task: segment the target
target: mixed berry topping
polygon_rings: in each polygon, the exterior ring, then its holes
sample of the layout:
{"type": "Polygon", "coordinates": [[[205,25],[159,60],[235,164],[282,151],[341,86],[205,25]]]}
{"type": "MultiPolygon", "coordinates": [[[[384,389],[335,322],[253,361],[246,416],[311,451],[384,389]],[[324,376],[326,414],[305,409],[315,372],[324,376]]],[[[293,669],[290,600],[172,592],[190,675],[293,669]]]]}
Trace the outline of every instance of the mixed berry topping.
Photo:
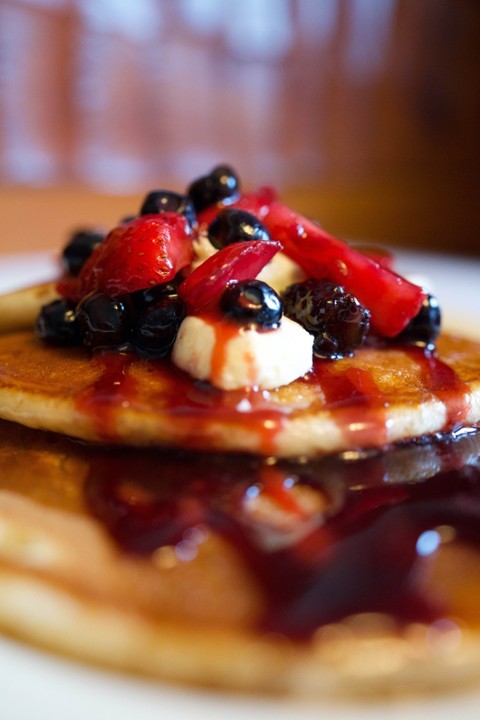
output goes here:
{"type": "Polygon", "coordinates": [[[191,199],[197,213],[206,208],[219,202],[231,201],[237,198],[240,192],[240,182],[238,177],[234,170],[228,165],[218,165],[207,175],[201,177],[192,182],[188,189],[188,195],[191,199]]]}
{"type": "Polygon", "coordinates": [[[122,224],[112,230],[87,260],[77,277],[65,279],[59,286],[59,293],[67,298],[78,302],[86,295],[95,292],[101,292],[111,297],[117,297],[169,281],[176,276],[179,271],[190,264],[193,258],[192,230],[184,215],[172,212],[165,212],[155,215],[145,215],[122,224]]]}
{"type": "Polygon", "coordinates": [[[337,359],[352,355],[364,342],[369,331],[383,338],[430,347],[440,332],[440,311],[435,298],[393,272],[391,259],[369,248],[364,253],[327,234],[321,227],[279,202],[273,189],[265,186],[249,193],[241,193],[239,177],[229,165],[219,165],[191,183],[185,194],[163,189],[152,190],[143,200],[138,217],[126,218],[108,234],[98,230],[79,230],[70,237],[62,256],[66,273],[57,286],[61,299],[42,308],[36,323],[36,334],[47,343],[69,345],[83,343],[89,350],[130,348],[142,356],[158,358],[169,355],[182,322],[187,315],[209,313],[260,330],[277,328],[284,313],[314,336],[314,355],[321,359],[337,359]],[[256,276],[272,262],[279,251],[290,258],[308,280],[288,286],[281,295],[256,276]],[[195,240],[208,243],[207,257],[197,261],[195,240]]]}
{"type": "Polygon", "coordinates": [[[258,240],[269,242],[271,237],[262,222],[251,213],[244,210],[233,208],[223,208],[218,214],[208,228],[208,236],[210,241],[215,248],[220,249],[232,243],[258,240]]]}
{"type": "Polygon", "coordinates": [[[228,283],[255,278],[281,248],[279,244],[272,242],[257,241],[230,244],[207,259],[185,278],[179,288],[180,295],[187,305],[188,312],[192,314],[197,313],[207,308],[217,309],[219,299],[228,283]]]}
{"type": "Polygon", "coordinates": [[[226,288],[220,300],[220,306],[225,316],[236,321],[240,324],[264,330],[278,327],[282,316],[282,302],[278,294],[267,283],[257,280],[247,280],[240,282],[230,283],[226,288]]]}
{"type": "Polygon", "coordinates": [[[419,311],[426,294],[422,288],[411,283],[375,260],[325,232],[319,225],[300,215],[278,201],[272,201],[264,214],[263,221],[273,239],[281,243],[284,253],[300,265],[308,277],[322,280],[328,279],[337,284],[356,297],[361,304],[370,311],[372,329],[385,338],[392,338],[399,334],[419,311]]]}
{"type": "Polygon", "coordinates": [[[337,359],[352,355],[355,349],[364,343],[370,324],[370,312],[360,304],[357,299],[343,288],[327,280],[310,280],[292,285],[282,295],[285,315],[299,323],[309,332],[315,336],[314,345],[314,355],[319,358],[328,359],[337,359]]]}

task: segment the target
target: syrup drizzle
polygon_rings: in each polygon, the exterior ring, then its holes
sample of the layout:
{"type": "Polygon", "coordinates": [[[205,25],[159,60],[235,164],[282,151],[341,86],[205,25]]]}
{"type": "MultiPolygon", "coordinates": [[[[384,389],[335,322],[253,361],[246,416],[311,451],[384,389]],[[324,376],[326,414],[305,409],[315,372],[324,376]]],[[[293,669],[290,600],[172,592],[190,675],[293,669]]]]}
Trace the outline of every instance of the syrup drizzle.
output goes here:
{"type": "MultiPolygon", "coordinates": [[[[285,415],[280,409],[276,410],[269,401],[269,393],[255,388],[248,388],[236,391],[223,391],[213,387],[210,383],[193,380],[181,371],[171,365],[162,367],[162,373],[168,379],[159,401],[165,404],[165,410],[171,418],[173,427],[177,423],[191,425],[192,429],[191,441],[186,446],[192,449],[205,449],[204,436],[208,437],[211,427],[216,421],[250,433],[254,433],[258,443],[259,452],[264,455],[271,455],[276,453],[276,437],[284,425],[285,415]]],[[[155,372],[154,366],[151,373],[155,372]]]]}
{"type": "MultiPolygon", "coordinates": [[[[439,547],[426,551],[421,541],[441,527],[450,529],[448,542],[461,541],[480,551],[480,435],[430,445],[430,454],[441,460],[439,469],[420,482],[390,483],[385,471],[387,458],[391,462],[391,452],[349,464],[339,458],[308,464],[279,462],[273,469],[257,459],[234,456],[172,452],[143,454],[125,451],[93,457],[85,488],[87,503],[93,515],[103,523],[124,552],[149,556],[162,546],[176,547],[197,526],[220,535],[234,548],[256,580],[264,598],[264,609],[256,630],[280,633],[295,639],[308,640],[323,625],[344,620],[349,615],[368,612],[386,613],[400,624],[412,622],[430,623],[449,615],[449,608],[434,587],[429,591],[428,578],[439,547]],[[306,531],[283,543],[265,543],[249,517],[244,500],[260,487],[306,531]],[[323,496],[325,510],[301,514],[294,500],[285,500],[288,487],[281,482],[282,476],[294,481],[294,488],[307,488],[323,496]]],[[[405,463],[405,453],[411,453],[409,462],[414,463],[422,456],[422,448],[404,448],[393,451],[396,461],[405,463]]]]}
{"type": "Polygon", "coordinates": [[[92,359],[93,365],[101,371],[97,380],[76,398],[76,406],[78,410],[92,418],[97,433],[104,442],[113,442],[116,438],[116,414],[119,406],[124,407],[128,406],[136,393],[135,382],[128,373],[129,367],[136,360],[136,355],[117,352],[96,353],[92,359]]]}
{"type": "Polygon", "coordinates": [[[364,369],[352,367],[342,370],[329,361],[322,361],[316,360],[312,372],[307,378],[309,383],[318,384],[326,400],[326,408],[335,412],[336,421],[339,426],[348,445],[352,447],[363,447],[383,445],[387,443],[386,412],[387,403],[385,396],[376,385],[371,373],[364,369]]]}
{"type": "Polygon", "coordinates": [[[417,364],[421,370],[421,379],[424,386],[446,405],[446,424],[445,429],[449,430],[465,420],[470,409],[469,386],[460,380],[454,370],[438,358],[434,352],[417,348],[409,348],[404,350],[417,364]]]}
{"type": "MultiPolygon", "coordinates": [[[[195,381],[166,361],[144,361],[153,377],[156,371],[161,374],[161,391],[157,398],[152,390],[152,400],[163,414],[172,419],[172,426],[179,425],[179,439],[193,449],[202,449],[213,424],[217,421],[256,435],[259,452],[264,455],[275,455],[277,437],[284,425],[286,416],[280,405],[277,410],[269,400],[269,393],[255,388],[248,388],[237,391],[221,391],[204,382],[195,381]]],[[[333,413],[347,446],[355,448],[364,447],[378,447],[387,444],[387,419],[388,399],[376,385],[373,375],[366,369],[351,366],[341,369],[335,362],[315,360],[311,372],[298,382],[315,387],[319,395],[325,397],[325,408],[333,413]]],[[[99,378],[77,398],[77,408],[91,417],[98,435],[104,441],[115,442],[115,415],[119,406],[128,406],[136,402],[137,392],[136,383],[128,372],[132,362],[142,362],[132,354],[112,352],[95,355],[92,362],[101,369],[99,378]]],[[[455,371],[428,350],[407,347],[402,350],[415,362],[421,372],[420,381],[426,392],[432,394],[443,402],[446,408],[445,430],[451,430],[467,418],[470,407],[468,385],[460,380],[455,371]]],[[[216,338],[211,366],[215,373],[221,373],[225,362],[225,351],[229,338],[238,331],[228,323],[214,323],[216,338]]]]}
{"type": "Polygon", "coordinates": [[[231,322],[220,316],[211,315],[211,316],[203,316],[202,319],[209,324],[213,331],[215,339],[211,359],[211,374],[212,382],[219,384],[222,379],[227,360],[227,351],[230,341],[234,339],[239,333],[239,328],[238,324],[231,322]]]}
{"type": "Polygon", "coordinates": [[[100,373],[97,380],[76,397],[76,408],[91,418],[99,438],[106,442],[115,443],[117,439],[116,430],[116,416],[119,407],[137,406],[141,403],[137,383],[129,371],[133,364],[143,362],[154,379],[156,371],[160,376],[158,397],[153,384],[148,403],[170,419],[173,427],[177,427],[182,443],[193,449],[204,449],[205,441],[215,421],[256,434],[259,450],[264,455],[274,454],[276,450],[276,438],[283,425],[285,418],[284,413],[273,408],[268,399],[268,393],[254,388],[237,391],[222,391],[205,382],[193,380],[166,360],[142,361],[134,354],[113,352],[95,354],[92,361],[100,373]]]}

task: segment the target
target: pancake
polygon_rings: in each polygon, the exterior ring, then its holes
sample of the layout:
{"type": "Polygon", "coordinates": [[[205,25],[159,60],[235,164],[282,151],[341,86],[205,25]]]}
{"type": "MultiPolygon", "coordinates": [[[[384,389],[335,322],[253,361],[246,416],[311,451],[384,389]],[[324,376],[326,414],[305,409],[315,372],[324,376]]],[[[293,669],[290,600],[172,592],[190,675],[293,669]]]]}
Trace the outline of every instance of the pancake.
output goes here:
{"type": "Polygon", "coordinates": [[[352,359],[315,365],[310,377],[270,393],[224,393],[192,380],[166,363],[115,353],[91,355],[82,350],[52,348],[39,342],[30,331],[0,337],[0,505],[0,629],[18,638],[89,662],[165,680],[227,689],[319,696],[375,696],[444,690],[474,683],[480,667],[480,471],[480,436],[471,427],[478,419],[480,345],[446,335],[438,339],[436,355],[405,347],[361,348],[352,359]]]}
{"type": "MultiPolygon", "coordinates": [[[[53,289],[62,296],[41,310],[33,333],[23,312],[3,327],[0,343],[0,629],[26,641],[86,661],[163,680],[234,690],[337,697],[439,691],[478,681],[480,661],[480,343],[439,333],[440,319],[437,299],[392,271],[392,260],[355,251],[276,201],[270,189],[241,195],[229,168],[221,167],[192,187],[189,198],[162,191],[151,193],[139,216],[122,223],[103,239],[82,232],[66,248],[67,271],[53,289]],[[288,262],[278,292],[257,277],[284,254],[288,262]],[[211,244],[206,258],[196,257],[195,239],[211,244]],[[221,179],[221,207],[211,196],[211,187],[221,179]]],[[[1,303],[20,305],[22,293],[1,303]]],[[[38,293],[26,291],[34,306],[38,293]]]]}
{"type": "Polygon", "coordinates": [[[436,691],[474,682],[480,666],[479,605],[480,436],[473,434],[430,445],[404,447],[351,462],[337,457],[304,465],[281,460],[275,465],[251,457],[96,447],[4,422],[0,424],[0,628],[15,636],[86,661],[169,680],[233,689],[324,696],[436,691]]]}
{"type": "Polygon", "coordinates": [[[44,430],[49,430],[85,440],[140,446],[164,445],[211,451],[237,451],[282,457],[312,457],[354,449],[378,447],[415,437],[448,431],[462,425],[470,425],[480,421],[480,345],[472,341],[446,336],[439,338],[435,355],[420,349],[392,345],[378,348],[361,347],[353,357],[331,363],[317,361],[309,375],[273,391],[246,390],[222,392],[175,369],[169,361],[146,361],[130,354],[110,352],[90,356],[85,350],[53,348],[41,343],[29,332],[0,336],[0,417],[44,430]]]}

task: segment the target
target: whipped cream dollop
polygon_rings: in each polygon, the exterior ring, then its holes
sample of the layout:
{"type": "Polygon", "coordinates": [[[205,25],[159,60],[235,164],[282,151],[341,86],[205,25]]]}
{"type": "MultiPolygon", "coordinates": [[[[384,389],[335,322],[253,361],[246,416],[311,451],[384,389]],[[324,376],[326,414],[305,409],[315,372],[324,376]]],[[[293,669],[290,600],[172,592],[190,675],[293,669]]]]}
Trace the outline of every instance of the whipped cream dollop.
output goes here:
{"type": "Polygon", "coordinates": [[[226,390],[246,388],[272,389],[288,384],[307,373],[312,368],[313,336],[295,322],[284,316],[276,329],[260,330],[254,327],[239,325],[231,321],[193,315],[185,318],[180,327],[172,352],[172,359],[175,365],[197,379],[208,381],[216,387],[226,390]]]}

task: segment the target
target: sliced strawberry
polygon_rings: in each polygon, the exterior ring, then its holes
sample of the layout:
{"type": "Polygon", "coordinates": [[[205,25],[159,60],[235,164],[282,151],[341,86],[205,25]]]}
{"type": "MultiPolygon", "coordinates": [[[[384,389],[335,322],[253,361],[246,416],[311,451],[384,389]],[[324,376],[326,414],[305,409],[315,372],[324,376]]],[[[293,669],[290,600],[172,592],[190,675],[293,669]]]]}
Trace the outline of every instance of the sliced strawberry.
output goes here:
{"type": "Polygon", "coordinates": [[[353,247],[356,251],[360,252],[384,267],[390,270],[394,271],[395,265],[395,256],[385,248],[380,246],[361,244],[354,244],[353,247]]]}
{"type": "Polygon", "coordinates": [[[277,197],[276,191],[269,186],[264,186],[253,192],[245,193],[240,196],[235,202],[220,202],[206,209],[198,214],[197,218],[200,227],[208,226],[213,220],[221,209],[225,207],[241,209],[251,213],[261,220],[268,212],[271,203],[275,201],[277,197]]]}
{"type": "Polygon", "coordinates": [[[150,287],[170,280],[184,267],[192,262],[193,254],[191,230],[185,217],[171,212],[167,212],[157,215],[145,215],[122,224],[110,232],[106,239],[94,251],[86,262],[77,278],[67,278],[59,283],[58,290],[65,297],[77,301],[82,297],[92,292],[103,292],[109,296],[114,297],[150,287]]]}
{"type": "Polygon", "coordinates": [[[219,298],[227,283],[233,280],[241,281],[255,278],[263,268],[281,248],[281,244],[274,242],[252,241],[232,243],[210,257],[195,269],[182,283],[179,287],[179,294],[187,306],[187,312],[194,313],[212,304],[219,298]]]}
{"type": "MultiPolygon", "coordinates": [[[[277,201],[275,191],[267,187],[243,195],[236,201],[228,206],[246,210],[257,216],[267,227],[272,239],[281,242],[285,253],[298,263],[310,277],[327,278],[342,285],[370,310],[373,328],[386,337],[393,337],[399,334],[418,312],[425,297],[423,290],[392,272],[392,259],[387,255],[357,250],[327,233],[316,224],[277,201]]],[[[219,204],[207,209],[199,217],[200,225],[209,225],[223,205],[219,204]]]]}
{"type": "Polygon", "coordinates": [[[281,243],[285,253],[300,265],[308,275],[319,279],[327,278],[343,286],[370,310],[372,325],[377,332],[386,337],[393,337],[399,334],[418,312],[425,298],[425,292],[418,286],[414,285],[350,246],[328,234],[316,224],[296,213],[277,201],[270,203],[268,211],[262,219],[269,232],[272,239],[281,243]]]}

